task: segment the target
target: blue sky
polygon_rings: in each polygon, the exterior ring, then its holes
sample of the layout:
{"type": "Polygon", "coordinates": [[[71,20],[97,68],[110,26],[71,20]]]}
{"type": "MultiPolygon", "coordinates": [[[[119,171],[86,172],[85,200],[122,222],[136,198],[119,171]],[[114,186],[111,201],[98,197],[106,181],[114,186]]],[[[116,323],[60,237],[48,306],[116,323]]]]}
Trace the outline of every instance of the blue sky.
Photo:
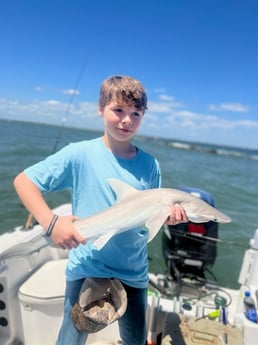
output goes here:
{"type": "Polygon", "coordinates": [[[64,120],[66,125],[84,128],[101,129],[103,124],[96,113],[99,87],[103,79],[114,74],[130,75],[142,81],[148,93],[149,105],[139,134],[185,140],[252,148],[258,148],[258,19],[258,2],[254,0],[100,0],[10,0],[1,3],[0,16],[0,40],[1,44],[0,67],[0,118],[50,123],[60,125],[64,120]],[[85,61],[85,66],[76,90],[75,86],[85,61]],[[71,106],[67,114],[72,92],[74,94],[71,106]]]}

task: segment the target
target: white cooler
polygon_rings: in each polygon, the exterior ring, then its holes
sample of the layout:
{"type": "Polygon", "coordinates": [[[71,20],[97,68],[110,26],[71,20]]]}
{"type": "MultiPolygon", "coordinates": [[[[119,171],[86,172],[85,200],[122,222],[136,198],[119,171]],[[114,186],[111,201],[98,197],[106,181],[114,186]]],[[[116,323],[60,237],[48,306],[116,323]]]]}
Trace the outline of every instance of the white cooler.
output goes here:
{"type": "Polygon", "coordinates": [[[25,345],[51,345],[55,344],[56,339],[63,315],[63,306],[65,286],[65,271],[67,259],[50,261],[49,261],[37,270],[19,289],[19,299],[21,306],[21,310],[24,333],[24,339],[25,345]]]}

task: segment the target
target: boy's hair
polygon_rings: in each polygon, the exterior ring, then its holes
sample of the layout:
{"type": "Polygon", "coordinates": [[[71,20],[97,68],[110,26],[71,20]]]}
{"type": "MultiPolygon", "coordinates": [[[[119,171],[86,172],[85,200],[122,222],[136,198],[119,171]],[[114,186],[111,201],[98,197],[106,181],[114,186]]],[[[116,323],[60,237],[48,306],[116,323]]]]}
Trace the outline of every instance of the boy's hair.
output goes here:
{"type": "Polygon", "coordinates": [[[112,76],[107,79],[103,81],[100,89],[99,100],[99,106],[103,109],[104,107],[112,102],[116,102],[118,104],[125,104],[128,106],[133,106],[138,109],[145,111],[147,108],[147,97],[146,92],[142,84],[137,80],[131,77],[125,76],[112,76]]]}

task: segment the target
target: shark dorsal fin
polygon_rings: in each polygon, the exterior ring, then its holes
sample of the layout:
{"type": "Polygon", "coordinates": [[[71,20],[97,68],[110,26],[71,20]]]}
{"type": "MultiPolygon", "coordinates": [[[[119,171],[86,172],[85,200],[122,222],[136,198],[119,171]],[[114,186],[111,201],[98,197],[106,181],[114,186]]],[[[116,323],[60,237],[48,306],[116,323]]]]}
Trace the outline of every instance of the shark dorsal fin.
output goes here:
{"type": "Polygon", "coordinates": [[[111,187],[115,193],[117,198],[117,202],[119,200],[121,200],[128,196],[139,192],[138,190],[124,182],[121,181],[117,179],[113,179],[111,177],[108,181],[111,187]]]}

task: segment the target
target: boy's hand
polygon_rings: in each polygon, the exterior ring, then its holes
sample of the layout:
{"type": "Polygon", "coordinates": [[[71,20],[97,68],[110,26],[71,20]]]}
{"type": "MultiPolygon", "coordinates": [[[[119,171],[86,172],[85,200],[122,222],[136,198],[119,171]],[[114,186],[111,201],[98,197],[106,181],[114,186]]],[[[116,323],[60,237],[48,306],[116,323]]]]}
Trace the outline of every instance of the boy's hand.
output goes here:
{"type": "Polygon", "coordinates": [[[73,216],[60,216],[57,220],[53,229],[51,236],[52,241],[63,249],[68,249],[75,248],[80,244],[85,244],[86,242],[85,238],[82,237],[78,231],[74,228],[73,223],[78,218],[73,216]]]}
{"type": "Polygon", "coordinates": [[[175,225],[181,223],[186,223],[189,221],[186,214],[184,209],[178,204],[176,204],[172,206],[170,212],[171,212],[170,215],[165,223],[165,224],[170,225],[175,225]]]}

